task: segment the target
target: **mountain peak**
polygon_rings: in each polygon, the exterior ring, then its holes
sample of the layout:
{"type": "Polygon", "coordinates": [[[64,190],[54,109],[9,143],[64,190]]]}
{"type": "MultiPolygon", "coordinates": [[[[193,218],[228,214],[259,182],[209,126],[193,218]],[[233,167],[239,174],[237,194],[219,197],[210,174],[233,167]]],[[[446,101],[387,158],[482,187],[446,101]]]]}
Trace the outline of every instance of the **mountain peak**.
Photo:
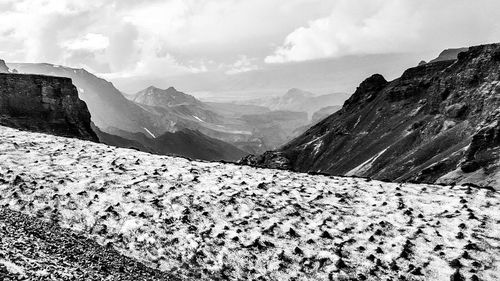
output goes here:
{"type": "Polygon", "coordinates": [[[314,94],[310,92],[301,89],[295,88],[291,88],[293,89],[288,90],[284,96],[282,97],[289,98],[295,98],[310,97],[314,96],[314,94]]]}
{"type": "Polygon", "coordinates": [[[165,89],[161,89],[157,87],[153,86],[149,86],[149,87],[135,94],[134,101],[143,104],[151,106],[155,106],[168,107],[175,106],[183,104],[200,104],[201,102],[192,96],[179,91],[172,86],[165,89]]]}

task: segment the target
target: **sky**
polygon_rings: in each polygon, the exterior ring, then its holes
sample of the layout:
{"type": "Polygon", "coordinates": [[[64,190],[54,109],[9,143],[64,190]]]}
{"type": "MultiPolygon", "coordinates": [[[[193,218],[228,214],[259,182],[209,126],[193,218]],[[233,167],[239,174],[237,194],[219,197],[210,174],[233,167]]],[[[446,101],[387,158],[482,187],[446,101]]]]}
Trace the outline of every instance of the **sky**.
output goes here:
{"type": "Polygon", "coordinates": [[[112,81],[143,77],[136,84],[127,86],[127,90],[139,89],[141,81],[172,77],[193,75],[193,80],[202,73],[215,73],[228,76],[236,76],[246,73],[323,60],[333,60],[351,56],[381,55],[403,53],[435,53],[446,48],[467,46],[500,41],[500,1],[494,0],[233,0],[0,0],[0,58],[10,62],[45,62],[86,69],[112,81]]]}

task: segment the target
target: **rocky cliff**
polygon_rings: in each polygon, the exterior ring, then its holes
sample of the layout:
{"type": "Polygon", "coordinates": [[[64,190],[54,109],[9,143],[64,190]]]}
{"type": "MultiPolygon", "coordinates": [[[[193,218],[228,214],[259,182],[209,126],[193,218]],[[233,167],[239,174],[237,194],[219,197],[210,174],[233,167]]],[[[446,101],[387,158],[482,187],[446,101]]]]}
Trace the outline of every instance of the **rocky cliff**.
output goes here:
{"type": "Polygon", "coordinates": [[[457,59],[433,62],[409,69],[398,79],[388,82],[380,75],[374,75],[363,82],[345,103],[342,109],[319,123],[274,153],[276,157],[267,155],[245,158],[242,163],[260,166],[276,166],[272,159],[278,159],[282,167],[298,171],[369,177],[394,181],[438,182],[455,183],[474,183],[479,185],[500,186],[500,43],[473,47],[459,54],[457,59]]]}
{"type": "Polygon", "coordinates": [[[91,128],[90,114],[85,103],[79,99],[77,90],[70,79],[66,78],[35,75],[12,74],[0,73],[0,124],[16,128],[59,135],[69,137],[74,137],[87,140],[97,141],[97,137],[91,128]]]}
{"type": "Polygon", "coordinates": [[[5,61],[0,59],[0,73],[8,73],[10,72],[9,69],[6,64],[5,61]]]}

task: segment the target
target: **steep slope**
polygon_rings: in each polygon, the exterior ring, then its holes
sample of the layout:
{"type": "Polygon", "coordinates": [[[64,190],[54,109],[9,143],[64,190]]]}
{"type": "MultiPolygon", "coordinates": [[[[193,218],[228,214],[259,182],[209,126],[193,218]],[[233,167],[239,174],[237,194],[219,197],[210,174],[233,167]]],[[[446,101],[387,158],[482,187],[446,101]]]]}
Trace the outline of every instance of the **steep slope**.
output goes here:
{"type": "Polygon", "coordinates": [[[88,140],[97,141],[97,137],[91,128],[90,114],[85,103],[78,98],[78,93],[75,87],[72,83],[71,79],[65,78],[35,75],[10,74],[0,73],[0,124],[16,128],[54,134],[62,136],[74,137],[88,140]]]}
{"type": "Polygon", "coordinates": [[[182,129],[172,133],[168,132],[153,138],[147,136],[141,133],[133,133],[122,131],[118,132],[117,135],[110,134],[103,132],[96,128],[96,132],[101,142],[118,147],[131,148],[146,152],[164,155],[173,155],[187,157],[195,159],[213,161],[215,160],[236,161],[248,153],[231,144],[206,136],[198,131],[187,129],[182,129]]]}
{"type": "Polygon", "coordinates": [[[365,80],[345,103],[341,111],[335,113],[277,151],[275,157],[248,157],[244,163],[264,166],[276,164],[268,163],[269,159],[278,158],[283,167],[299,171],[310,171],[341,175],[353,175],[398,181],[441,182],[470,182],[482,185],[500,186],[500,57],[500,44],[470,47],[467,52],[460,53],[457,60],[434,62],[409,69],[398,79],[388,83],[381,75],[375,75],[365,80]]]}
{"type": "MultiPolygon", "coordinates": [[[[364,179],[319,176],[218,163],[205,163],[111,147],[100,144],[20,131],[0,126],[0,205],[18,211],[35,215],[75,231],[123,254],[137,259],[154,268],[168,272],[175,276],[188,276],[187,280],[334,280],[499,280],[500,258],[498,247],[500,232],[500,194],[492,190],[461,186],[446,186],[388,183],[364,179]]],[[[26,260],[8,259],[9,266],[26,266],[26,260]]],[[[18,248],[21,241],[28,244],[22,248],[30,247],[29,236],[9,247],[18,248]]],[[[98,251],[95,257],[100,258],[102,252],[98,251]]],[[[41,235],[34,234],[35,242],[41,235]]],[[[41,263],[42,270],[48,266],[41,263]]]]}

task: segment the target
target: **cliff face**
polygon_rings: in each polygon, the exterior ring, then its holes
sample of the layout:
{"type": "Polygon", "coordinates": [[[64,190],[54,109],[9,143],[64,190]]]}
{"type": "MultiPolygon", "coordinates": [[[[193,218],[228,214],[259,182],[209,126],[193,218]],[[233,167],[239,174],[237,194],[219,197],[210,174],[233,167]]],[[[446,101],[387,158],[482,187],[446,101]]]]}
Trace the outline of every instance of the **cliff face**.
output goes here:
{"type": "MultiPolygon", "coordinates": [[[[346,101],[341,111],[335,113],[277,151],[284,166],[296,171],[319,172],[338,175],[354,175],[396,181],[463,183],[467,182],[483,185],[500,186],[500,44],[473,47],[458,55],[458,59],[425,64],[405,71],[400,78],[388,83],[381,75],[374,75],[363,82],[350,99],[346,101]]],[[[275,165],[268,161],[274,157],[254,157],[245,163],[261,166],[275,165]]]]}
{"type": "Polygon", "coordinates": [[[5,61],[0,59],[0,73],[8,73],[10,72],[9,69],[6,64],[5,61]]]}
{"type": "Polygon", "coordinates": [[[79,99],[77,90],[69,78],[53,77],[49,76],[33,75],[12,74],[0,73],[0,124],[16,128],[53,134],[61,136],[72,137],[88,140],[97,141],[97,137],[91,128],[90,114],[85,103],[79,99]]]}

